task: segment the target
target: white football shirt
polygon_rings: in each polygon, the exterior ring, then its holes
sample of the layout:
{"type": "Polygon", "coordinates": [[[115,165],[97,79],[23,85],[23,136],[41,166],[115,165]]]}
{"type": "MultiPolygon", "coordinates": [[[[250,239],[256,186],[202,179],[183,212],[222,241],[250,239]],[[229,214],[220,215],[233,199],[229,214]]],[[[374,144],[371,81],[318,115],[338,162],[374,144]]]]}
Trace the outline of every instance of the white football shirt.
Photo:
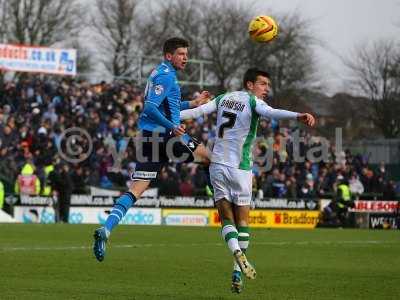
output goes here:
{"type": "Polygon", "coordinates": [[[258,125],[259,116],[277,119],[297,119],[298,113],[283,110],[275,109],[267,105],[264,101],[259,99],[245,91],[236,91],[219,96],[212,101],[197,108],[181,111],[181,120],[198,117],[203,114],[208,114],[217,111],[217,116],[216,137],[211,157],[211,162],[216,163],[223,164],[228,166],[245,170],[250,170],[252,167],[252,157],[253,143],[256,137],[256,133],[258,125]]]}

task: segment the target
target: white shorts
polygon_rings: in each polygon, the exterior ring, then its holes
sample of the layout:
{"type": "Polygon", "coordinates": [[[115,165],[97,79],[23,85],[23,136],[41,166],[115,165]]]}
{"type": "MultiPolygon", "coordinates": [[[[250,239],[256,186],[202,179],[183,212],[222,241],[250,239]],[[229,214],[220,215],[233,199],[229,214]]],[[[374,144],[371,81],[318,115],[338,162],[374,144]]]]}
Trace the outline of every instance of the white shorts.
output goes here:
{"type": "Polygon", "coordinates": [[[216,163],[210,163],[210,175],[211,183],[214,189],[214,198],[216,202],[224,198],[228,201],[236,205],[241,206],[250,205],[252,196],[252,170],[243,170],[239,169],[216,163]]]}

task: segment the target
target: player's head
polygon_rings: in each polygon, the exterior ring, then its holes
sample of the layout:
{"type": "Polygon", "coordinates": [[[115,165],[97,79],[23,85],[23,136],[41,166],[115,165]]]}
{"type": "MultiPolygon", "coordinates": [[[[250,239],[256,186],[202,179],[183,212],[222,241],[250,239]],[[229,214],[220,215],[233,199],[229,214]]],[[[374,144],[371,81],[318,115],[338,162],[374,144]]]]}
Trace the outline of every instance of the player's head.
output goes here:
{"type": "Polygon", "coordinates": [[[270,76],[268,72],[260,70],[256,68],[249,68],[245,73],[243,77],[243,87],[257,97],[261,99],[265,99],[268,95],[270,91],[271,87],[270,76]]]}
{"type": "Polygon", "coordinates": [[[187,40],[181,38],[175,37],[174,37],[165,41],[163,46],[163,50],[164,58],[170,62],[174,67],[175,69],[179,70],[183,70],[185,67],[188,60],[188,50],[189,44],[187,40]]]}

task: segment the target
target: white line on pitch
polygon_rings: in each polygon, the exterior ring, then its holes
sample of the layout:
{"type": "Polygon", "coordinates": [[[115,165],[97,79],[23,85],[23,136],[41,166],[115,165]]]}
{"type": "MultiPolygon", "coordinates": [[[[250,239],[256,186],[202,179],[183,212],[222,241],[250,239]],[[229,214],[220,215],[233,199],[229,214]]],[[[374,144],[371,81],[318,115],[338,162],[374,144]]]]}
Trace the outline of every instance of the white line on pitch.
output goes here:
{"type": "MultiPolygon", "coordinates": [[[[254,246],[273,246],[294,245],[298,246],[319,245],[379,245],[400,244],[399,242],[391,241],[365,240],[367,241],[291,241],[269,242],[252,242],[251,245],[254,246]]],[[[159,243],[161,244],[153,243],[145,243],[143,244],[120,244],[110,245],[110,248],[130,248],[175,247],[193,247],[216,246],[223,246],[223,243],[159,243]]],[[[31,247],[1,247],[0,251],[51,251],[80,250],[84,250],[91,249],[91,246],[46,246],[41,246],[37,247],[33,246],[31,247]]]]}

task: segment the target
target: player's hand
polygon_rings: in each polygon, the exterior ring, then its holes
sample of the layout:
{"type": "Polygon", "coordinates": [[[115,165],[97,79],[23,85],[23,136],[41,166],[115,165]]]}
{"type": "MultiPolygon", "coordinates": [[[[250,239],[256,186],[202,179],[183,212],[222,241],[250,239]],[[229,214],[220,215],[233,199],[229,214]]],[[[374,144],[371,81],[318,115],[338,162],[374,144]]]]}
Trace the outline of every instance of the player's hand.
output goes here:
{"type": "Polygon", "coordinates": [[[181,135],[185,134],[186,125],[184,124],[180,124],[180,125],[174,128],[173,130],[173,134],[176,136],[183,136],[181,135]]]}
{"type": "Polygon", "coordinates": [[[316,122],[314,116],[308,113],[300,113],[297,118],[299,121],[307,125],[307,126],[314,127],[316,122]]]}
{"type": "Polygon", "coordinates": [[[197,107],[204,104],[208,103],[210,99],[210,93],[207,91],[202,91],[198,97],[194,99],[191,103],[192,108],[195,107],[197,107]]]}

